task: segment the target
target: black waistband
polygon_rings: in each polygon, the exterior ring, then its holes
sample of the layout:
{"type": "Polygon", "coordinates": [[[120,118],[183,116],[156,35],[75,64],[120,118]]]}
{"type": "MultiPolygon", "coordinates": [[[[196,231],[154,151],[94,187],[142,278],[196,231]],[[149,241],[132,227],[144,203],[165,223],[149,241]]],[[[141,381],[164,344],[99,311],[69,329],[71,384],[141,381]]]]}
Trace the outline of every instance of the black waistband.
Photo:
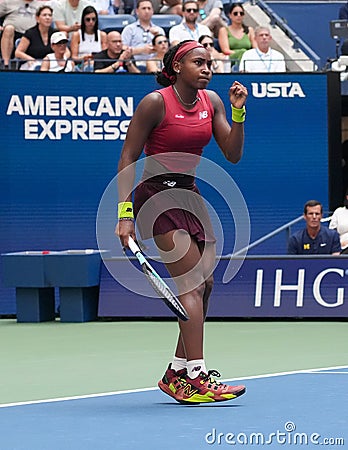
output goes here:
{"type": "Polygon", "coordinates": [[[193,188],[195,184],[195,176],[179,173],[167,173],[159,175],[151,176],[151,174],[145,171],[142,178],[142,181],[145,182],[160,184],[166,187],[171,188],[175,187],[178,188],[193,188]]]}

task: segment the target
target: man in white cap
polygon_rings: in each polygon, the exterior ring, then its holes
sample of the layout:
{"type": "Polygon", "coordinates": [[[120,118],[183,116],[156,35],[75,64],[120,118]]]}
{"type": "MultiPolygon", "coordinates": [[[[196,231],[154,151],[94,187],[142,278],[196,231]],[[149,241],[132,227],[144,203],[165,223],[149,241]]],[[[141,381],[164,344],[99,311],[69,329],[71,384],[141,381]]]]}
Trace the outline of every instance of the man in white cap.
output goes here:
{"type": "Polygon", "coordinates": [[[74,69],[74,65],[73,61],[67,59],[70,52],[67,49],[68,40],[67,36],[65,32],[56,32],[51,35],[50,41],[53,52],[45,56],[41,65],[40,71],[61,72],[72,72],[74,69]]]}

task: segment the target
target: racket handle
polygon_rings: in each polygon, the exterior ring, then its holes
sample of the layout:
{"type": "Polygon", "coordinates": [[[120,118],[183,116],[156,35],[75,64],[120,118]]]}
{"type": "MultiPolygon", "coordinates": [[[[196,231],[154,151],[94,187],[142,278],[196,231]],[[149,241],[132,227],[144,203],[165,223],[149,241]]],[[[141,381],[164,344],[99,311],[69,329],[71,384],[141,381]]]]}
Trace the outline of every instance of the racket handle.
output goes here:
{"type": "Polygon", "coordinates": [[[135,253],[140,252],[140,250],[138,246],[131,236],[129,236],[128,241],[128,245],[133,254],[137,254],[135,253]]]}

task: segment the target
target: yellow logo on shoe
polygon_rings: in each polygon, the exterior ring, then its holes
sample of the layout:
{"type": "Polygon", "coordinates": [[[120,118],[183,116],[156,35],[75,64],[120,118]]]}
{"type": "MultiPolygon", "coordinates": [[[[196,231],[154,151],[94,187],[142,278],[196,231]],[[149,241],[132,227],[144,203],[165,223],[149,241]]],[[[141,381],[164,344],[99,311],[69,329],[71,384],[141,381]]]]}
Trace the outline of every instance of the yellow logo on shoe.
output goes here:
{"type": "Polygon", "coordinates": [[[198,393],[198,389],[194,388],[192,385],[188,384],[187,383],[183,390],[184,394],[189,397],[192,397],[197,391],[198,393]]]}

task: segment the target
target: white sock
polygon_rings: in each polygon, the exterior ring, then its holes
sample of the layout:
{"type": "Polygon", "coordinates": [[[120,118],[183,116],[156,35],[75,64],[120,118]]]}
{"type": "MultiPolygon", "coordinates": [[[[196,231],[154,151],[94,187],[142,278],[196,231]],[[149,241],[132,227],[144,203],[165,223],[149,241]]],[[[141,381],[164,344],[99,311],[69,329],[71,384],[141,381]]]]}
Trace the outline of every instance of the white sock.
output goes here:
{"type": "Polygon", "coordinates": [[[198,360],[193,360],[187,361],[187,370],[189,378],[193,379],[197,377],[201,372],[207,373],[205,363],[203,359],[196,359],[198,360]]]}
{"type": "Polygon", "coordinates": [[[171,368],[176,371],[178,371],[187,367],[187,362],[186,358],[181,358],[174,356],[173,360],[172,361],[171,368]]]}

